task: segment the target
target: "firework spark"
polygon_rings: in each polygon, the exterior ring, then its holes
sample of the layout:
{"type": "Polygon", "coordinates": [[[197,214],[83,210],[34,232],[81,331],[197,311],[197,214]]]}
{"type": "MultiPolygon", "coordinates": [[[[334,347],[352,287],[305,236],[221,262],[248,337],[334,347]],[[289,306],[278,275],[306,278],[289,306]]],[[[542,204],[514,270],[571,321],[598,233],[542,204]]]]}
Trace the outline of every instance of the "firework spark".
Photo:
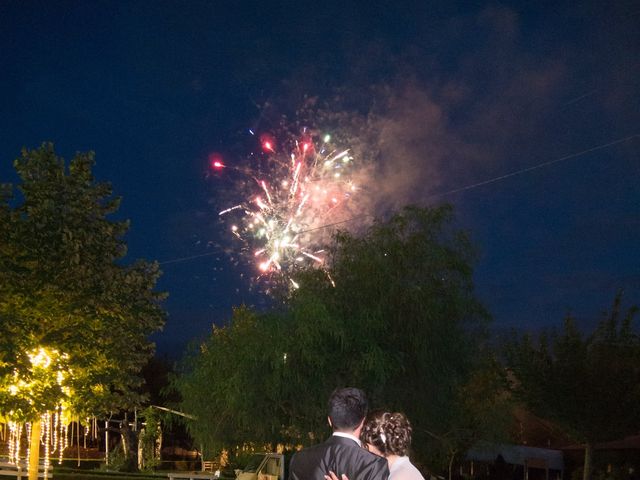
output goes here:
{"type": "Polygon", "coordinates": [[[266,134],[260,136],[262,153],[252,155],[254,164],[263,166],[260,172],[247,168],[218,164],[216,168],[231,168],[246,178],[250,178],[249,190],[244,201],[219,212],[219,216],[232,219],[230,229],[232,234],[244,243],[257,267],[259,276],[284,275],[295,289],[299,285],[290,277],[297,269],[312,266],[323,268],[325,261],[325,252],[322,248],[326,235],[322,228],[346,213],[348,205],[357,189],[351,178],[352,152],[346,148],[339,148],[331,143],[331,135],[311,136],[305,131],[304,138],[294,139],[280,146],[274,137],[266,134]]]}

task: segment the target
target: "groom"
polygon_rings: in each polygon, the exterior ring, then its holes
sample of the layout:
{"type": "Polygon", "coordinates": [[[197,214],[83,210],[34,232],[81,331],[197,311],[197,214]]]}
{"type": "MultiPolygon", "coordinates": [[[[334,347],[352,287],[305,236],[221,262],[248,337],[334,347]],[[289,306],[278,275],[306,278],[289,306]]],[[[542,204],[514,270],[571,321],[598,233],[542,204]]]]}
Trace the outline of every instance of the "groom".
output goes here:
{"type": "Polygon", "coordinates": [[[371,453],[362,447],[359,437],[367,411],[368,403],[364,392],[356,388],[342,388],[336,390],[331,394],[328,404],[328,421],[333,430],[333,435],[323,443],[299,451],[291,459],[289,470],[289,480],[323,480],[329,472],[333,472],[340,478],[344,473],[349,479],[366,480],[387,480],[389,473],[387,460],[371,453]]]}

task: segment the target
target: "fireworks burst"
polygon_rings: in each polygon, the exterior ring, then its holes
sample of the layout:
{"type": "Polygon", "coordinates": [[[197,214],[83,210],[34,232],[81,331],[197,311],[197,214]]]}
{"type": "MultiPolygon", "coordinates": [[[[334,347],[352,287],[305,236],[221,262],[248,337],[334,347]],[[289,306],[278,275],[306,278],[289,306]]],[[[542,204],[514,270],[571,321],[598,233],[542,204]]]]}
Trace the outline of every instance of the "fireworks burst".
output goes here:
{"type": "Polygon", "coordinates": [[[353,157],[350,150],[333,145],[330,135],[313,135],[305,129],[299,138],[294,138],[279,145],[273,136],[265,135],[260,137],[262,152],[251,155],[252,167],[248,168],[226,165],[218,157],[210,163],[214,169],[231,169],[249,181],[249,191],[244,201],[218,212],[228,223],[231,234],[243,243],[257,268],[258,276],[284,276],[294,289],[299,286],[292,277],[297,269],[313,266],[323,268],[325,255],[322,245],[326,238],[326,227],[349,214],[349,205],[358,189],[351,177],[353,157]]]}

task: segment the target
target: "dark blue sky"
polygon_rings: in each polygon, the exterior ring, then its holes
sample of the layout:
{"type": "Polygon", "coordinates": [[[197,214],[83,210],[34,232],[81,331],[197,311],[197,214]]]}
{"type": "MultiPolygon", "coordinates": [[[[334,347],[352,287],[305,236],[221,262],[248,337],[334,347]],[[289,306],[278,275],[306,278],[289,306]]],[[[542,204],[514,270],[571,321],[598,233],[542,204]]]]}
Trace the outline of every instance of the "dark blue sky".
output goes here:
{"type": "Polygon", "coordinates": [[[412,202],[431,204],[447,200],[455,205],[460,226],[470,230],[480,252],[475,278],[478,294],[494,315],[496,328],[555,326],[569,310],[589,327],[610,304],[617,289],[625,288],[627,303],[640,303],[640,9],[635,1],[591,2],[395,2],[41,1],[1,1],[0,8],[0,180],[14,181],[11,164],[22,147],[53,141],[59,154],[69,159],[75,151],[95,150],[97,179],[110,181],[123,200],[121,214],[133,222],[128,239],[130,257],[164,261],[160,288],[169,291],[167,326],[156,338],[161,352],[178,353],[188,339],[205,335],[213,322],[223,323],[234,304],[259,302],[258,296],[220,247],[233,245],[218,223],[217,212],[228,205],[223,182],[209,174],[207,156],[215,150],[232,158],[251,141],[245,130],[271,128],[258,107],[268,102],[274,110],[289,111],[306,95],[334,101],[350,115],[364,121],[380,175],[371,185],[381,193],[370,213],[412,202]]]}

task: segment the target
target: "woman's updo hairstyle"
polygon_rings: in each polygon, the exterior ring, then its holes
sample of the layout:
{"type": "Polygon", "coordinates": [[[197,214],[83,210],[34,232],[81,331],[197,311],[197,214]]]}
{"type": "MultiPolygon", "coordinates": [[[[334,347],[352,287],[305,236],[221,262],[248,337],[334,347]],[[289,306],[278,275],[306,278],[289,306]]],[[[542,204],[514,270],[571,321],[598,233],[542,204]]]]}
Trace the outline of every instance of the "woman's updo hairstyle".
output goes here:
{"type": "Polygon", "coordinates": [[[411,445],[411,439],[412,429],[410,423],[405,415],[398,412],[391,413],[380,410],[376,410],[369,413],[364,423],[360,437],[363,442],[373,445],[385,456],[392,455],[407,456],[411,445]]]}

